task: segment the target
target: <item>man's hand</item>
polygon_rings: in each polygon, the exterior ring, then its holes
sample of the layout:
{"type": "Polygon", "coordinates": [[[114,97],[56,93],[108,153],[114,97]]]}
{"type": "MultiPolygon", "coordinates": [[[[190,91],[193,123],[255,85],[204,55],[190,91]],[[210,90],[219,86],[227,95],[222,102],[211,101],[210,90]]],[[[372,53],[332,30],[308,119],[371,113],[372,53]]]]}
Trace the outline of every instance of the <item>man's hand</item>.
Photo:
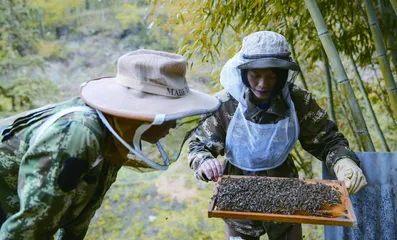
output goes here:
{"type": "Polygon", "coordinates": [[[334,166],[334,171],[338,180],[346,182],[345,183],[349,194],[354,194],[356,193],[367,184],[366,178],[365,177],[362,171],[357,165],[354,161],[348,158],[343,158],[339,160],[338,160],[334,166]]]}
{"type": "Polygon", "coordinates": [[[220,163],[218,159],[214,158],[207,160],[200,166],[200,170],[203,176],[204,177],[205,177],[209,180],[213,181],[217,181],[218,177],[221,177],[222,175],[222,168],[220,163]]]}

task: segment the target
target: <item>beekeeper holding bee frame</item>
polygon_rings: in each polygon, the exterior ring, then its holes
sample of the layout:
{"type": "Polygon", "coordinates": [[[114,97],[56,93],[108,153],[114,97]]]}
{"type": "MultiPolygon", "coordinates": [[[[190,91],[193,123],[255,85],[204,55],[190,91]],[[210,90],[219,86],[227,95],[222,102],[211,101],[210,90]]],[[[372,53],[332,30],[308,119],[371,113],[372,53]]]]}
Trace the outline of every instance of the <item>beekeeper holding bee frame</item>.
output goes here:
{"type": "MultiPolygon", "coordinates": [[[[298,177],[298,172],[289,154],[299,139],[303,148],[317,158],[325,162],[329,171],[337,176],[338,180],[344,180],[350,194],[354,194],[366,185],[366,179],[359,167],[359,159],[349,147],[347,139],[339,132],[335,123],[328,119],[326,111],[317,104],[311,93],[295,85],[293,81],[299,69],[298,65],[291,60],[287,41],[283,35],[270,31],[260,31],[249,35],[243,39],[242,49],[229,60],[222,69],[220,81],[224,89],[215,95],[222,103],[220,109],[211,117],[205,121],[189,144],[189,164],[198,179],[205,181],[210,180],[214,181],[223,174],[232,175],[252,175],[276,177],[298,177]],[[225,161],[222,167],[216,156],[225,155],[225,161]]],[[[300,224],[278,223],[244,220],[224,219],[226,239],[259,239],[261,235],[267,234],[270,240],[287,239],[302,239],[302,230],[300,224]]]]}

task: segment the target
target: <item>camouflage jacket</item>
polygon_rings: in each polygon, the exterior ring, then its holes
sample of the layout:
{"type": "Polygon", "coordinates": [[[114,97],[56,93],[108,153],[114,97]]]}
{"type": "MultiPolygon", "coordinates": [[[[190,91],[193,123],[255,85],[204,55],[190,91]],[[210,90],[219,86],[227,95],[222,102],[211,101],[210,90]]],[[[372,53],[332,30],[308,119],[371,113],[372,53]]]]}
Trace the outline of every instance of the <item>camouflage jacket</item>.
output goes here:
{"type": "Polygon", "coordinates": [[[74,98],[68,101],[58,104],[41,108],[0,121],[0,239],[52,239],[55,233],[59,230],[58,239],[83,239],[86,233],[91,219],[102,202],[104,195],[116,178],[120,166],[104,161],[102,157],[106,148],[108,132],[95,113],[75,112],[63,116],[45,130],[40,138],[31,141],[32,137],[38,128],[52,115],[64,109],[76,106],[86,106],[80,98],[74,98]]]}
{"type": "MultiPolygon", "coordinates": [[[[359,161],[355,154],[350,150],[347,139],[339,132],[335,123],[329,120],[326,111],[317,104],[311,93],[291,83],[289,87],[292,100],[294,103],[300,127],[299,140],[303,148],[317,158],[325,162],[328,169],[333,173],[333,167],[337,160],[346,157],[352,159],[357,162],[359,161]]],[[[227,92],[224,90],[216,94],[216,97],[221,100],[222,104],[219,110],[213,115],[205,120],[203,124],[198,128],[194,137],[189,144],[189,165],[194,171],[197,178],[206,181],[199,169],[202,163],[209,159],[220,155],[224,155],[226,134],[228,126],[239,103],[227,92]]],[[[244,114],[245,118],[256,123],[274,123],[284,118],[286,113],[286,104],[281,96],[276,96],[272,100],[267,110],[263,110],[247,100],[248,109],[244,114]]],[[[280,168],[286,169],[290,173],[282,173],[283,176],[296,175],[291,157],[280,168]]],[[[244,172],[229,164],[225,169],[225,174],[244,174],[244,172]]],[[[246,99],[250,99],[251,91],[246,90],[246,99]]],[[[276,177],[280,172],[269,174],[276,177]]],[[[265,173],[256,173],[256,175],[268,175],[265,173]]]]}

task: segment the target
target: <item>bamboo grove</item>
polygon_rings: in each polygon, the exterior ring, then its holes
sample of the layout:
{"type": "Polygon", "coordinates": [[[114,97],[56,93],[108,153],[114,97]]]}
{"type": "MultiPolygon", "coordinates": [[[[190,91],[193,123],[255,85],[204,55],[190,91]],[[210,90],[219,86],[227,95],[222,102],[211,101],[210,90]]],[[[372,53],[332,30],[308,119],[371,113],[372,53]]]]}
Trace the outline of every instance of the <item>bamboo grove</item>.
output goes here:
{"type": "MultiPolygon", "coordinates": [[[[353,1],[337,0],[332,1],[318,0],[293,1],[247,0],[210,0],[202,1],[168,0],[154,0],[153,12],[166,6],[174,6],[166,21],[160,20],[168,24],[177,24],[185,26],[185,33],[179,42],[179,52],[190,58],[212,63],[214,69],[213,88],[219,88],[217,74],[222,64],[238,50],[242,37],[252,32],[262,30],[271,30],[279,32],[287,37],[294,60],[300,65],[302,70],[297,79],[297,84],[315,93],[315,97],[326,99],[322,105],[327,108],[331,119],[336,121],[341,131],[347,134],[356,151],[397,151],[397,146],[392,133],[396,131],[397,109],[397,90],[395,82],[397,63],[397,31],[396,0],[357,0],[353,1]],[[382,110],[375,111],[372,105],[381,102],[382,110]],[[318,91],[317,86],[324,83],[324,91],[318,91]],[[317,79],[311,79],[314,74],[317,79]]],[[[162,18],[157,17],[157,22],[162,18]]]]}
{"type": "MultiPolygon", "coordinates": [[[[182,54],[190,58],[191,71],[201,71],[203,64],[213,70],[209,92],[217,92],[220,88],[218,74],[225,61],[240,49],[241,38],[252,32],[262,30],[271,30],[279,32],[288,38],[293,59],[300,65],[302,70],[297,78],[296,83],[314,94],[320,104],[327,109],[330,117],[348,138],[355,151],[397,151],[397,137],[394,133],[397,128],[397,90],[395,81],[397,64],[397,33],[396,0],[335,0],[331,1],[321,0],[278,0],[205,0],[201,1],[179,0],[151,0],[150,5],[144,0],[136,1],[132,4],[126,0],[117,0],[112,2],[89,0],[46,1],[0,0],[0,37],[0,96],[12,102],[11,113],[23,109],[18,105],[33,105],[31,102],[46,91],[55,92],[60,91],[51,79],[26,79],[33,70],[22,70],[27,67],[43,68],[44,60],[51,59],[66,61],[67,55],[62,47],[60,36],[64,28],[74,31],[87,19],[96,17],[101,21],[93,20],[91,24],[96,23],[102,27],[116,29],[112,24],[104,24],[100,21],[109,22],[112,15],[121,31],[139,35],[139,40],[154,44],[167,40],[167,49],[163,43],[159,48],[172,51],[176,49],[182,54]],[[37,57],[36,52],[42,52],[43,57],[37,57]],[[139,26],[139,34],[133,31],[139,26]],[[49,55],[50,50],[55,54],[49,55]]],[[[302,153],[294,155],[298,159],[308,157],[302,153]]],[[[0,111],[7,109],[0,102],[0,111]]]]}

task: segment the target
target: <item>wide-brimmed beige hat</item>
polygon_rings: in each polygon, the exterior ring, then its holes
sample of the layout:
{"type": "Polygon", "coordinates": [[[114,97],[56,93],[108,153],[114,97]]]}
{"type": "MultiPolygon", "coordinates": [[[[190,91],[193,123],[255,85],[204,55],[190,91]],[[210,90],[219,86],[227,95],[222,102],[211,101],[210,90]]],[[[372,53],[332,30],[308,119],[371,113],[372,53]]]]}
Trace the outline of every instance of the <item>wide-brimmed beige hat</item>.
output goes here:
{"type": "Polygon", "coordinates": [[[150,50],[138,50],[127,53],[118,59],[117,72],[117,76],[96,79],[83,83],[80,88],[80,95],[84,102],[90,106],[103,112],[108,114],[121,117],[146,121],[153,121],[156,115],[162,114],[165,115],[165,121],[178,119],[189,116],[213,112],[220,107],[220,102],[217,98],[193,89],[190,89],[185,78],[186,68],[186,59],[180,55],[166,52],[150,50]]]}

